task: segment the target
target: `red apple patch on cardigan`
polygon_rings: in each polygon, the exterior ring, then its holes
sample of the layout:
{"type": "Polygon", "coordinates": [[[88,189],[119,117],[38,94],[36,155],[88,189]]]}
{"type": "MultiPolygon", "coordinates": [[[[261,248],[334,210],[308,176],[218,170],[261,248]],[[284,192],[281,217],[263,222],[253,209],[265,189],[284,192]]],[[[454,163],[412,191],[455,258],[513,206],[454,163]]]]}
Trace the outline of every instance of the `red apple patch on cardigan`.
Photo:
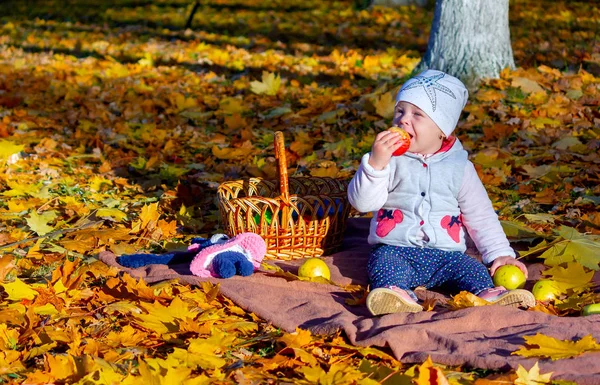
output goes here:
{"type": "Polygon", "coordinates": [[[386,236],[397,224],[401,223],[403,219],[403,215],[401,211],[397,209],[393,210],[380,209],[378,212],[377,219],[376,235],[381,238],[386,236]]]}
{"type": "Polygon", "coordinates": [[[441,223],[441,227],[447,231],[449,235],[456,243],[460,243],[460,231],[462,227],[462,215],[454,216],[447,215],[442,218],[441,223]]]}

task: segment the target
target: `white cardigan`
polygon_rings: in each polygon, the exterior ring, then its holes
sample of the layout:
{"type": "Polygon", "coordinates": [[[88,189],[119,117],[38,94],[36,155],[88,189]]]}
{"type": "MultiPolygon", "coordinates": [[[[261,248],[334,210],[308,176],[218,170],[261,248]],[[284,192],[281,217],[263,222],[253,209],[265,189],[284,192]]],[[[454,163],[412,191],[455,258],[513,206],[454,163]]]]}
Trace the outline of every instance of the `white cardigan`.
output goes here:
{"type": "Polygon", "coordinates": [[[361,212],[373,212],[368,240],[371,245],[381,243],[399,246],[433,248],[449,251],[465,252],[465,227],[481,254],[483,262],[488,264],[500,256],[516,256],[505,235],[485,189],[460,142],[456,139],[450,149],[427,156],[409,153],[391,159],[390,163],[382,170],[375,170],[368,163],[370,153],[364,154],[360,166],[349,185],[348,198],[353,207],[361,212]]]}

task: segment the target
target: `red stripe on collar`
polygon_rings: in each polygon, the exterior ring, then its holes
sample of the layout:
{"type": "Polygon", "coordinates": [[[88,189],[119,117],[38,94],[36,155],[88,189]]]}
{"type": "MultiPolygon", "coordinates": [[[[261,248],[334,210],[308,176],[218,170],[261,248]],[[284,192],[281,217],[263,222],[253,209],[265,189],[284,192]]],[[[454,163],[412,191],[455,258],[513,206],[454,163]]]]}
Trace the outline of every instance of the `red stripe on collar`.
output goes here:
{"type": "Polygon", "coordinates": [[[450,150],[456,141],[456,137],[455,136],[451,136],[445,139],[444,139],[441,147],[437,152],[436,150],[435,154],[440,153],[446,152],[450,150]]]}

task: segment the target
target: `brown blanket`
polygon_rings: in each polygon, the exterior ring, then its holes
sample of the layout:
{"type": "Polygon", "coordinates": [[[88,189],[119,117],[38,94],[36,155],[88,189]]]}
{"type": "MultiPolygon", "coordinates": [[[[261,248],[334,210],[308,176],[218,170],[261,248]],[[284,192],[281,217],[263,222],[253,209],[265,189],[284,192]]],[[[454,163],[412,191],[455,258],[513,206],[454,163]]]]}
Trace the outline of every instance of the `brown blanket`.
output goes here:
{"type": "MultiPolygon", "coordinates": [[[[498,306],[477,307],[454,311],[438,307],[433,311],[414,314],[395,314],[372,318],[365,306],[347,306],[344,299],[351,298],[350,294],[336,286],[302,281],[288,281],[279,277],[268,276],[265,272],[257,272],[249,277],[234,276],[228,279],[209,279],[220,284],[222,293],[243,308],[287,331],[293,331],[298,327],[308,329],[317,334],[343,330],[353,345],[389,347],[397,359],[405,363],[417,363],[425,361],[429,355],[435,363],[485,369],[516,369],[520,363],[529,370],[538,359],[510,355],[524,343],[523,336],[531,336],[540,333],[563,340],[577,340],[589,333],[600,342],[600,315],[584,317],[558,317],[534,311],[528,311],[498,306]]],[[[366,284],[367,279],[365,269],[369,251],[366,239],[368,224],[365,219],[351,219],[349,223],[342,251],[325,258],[331,270],[333,281],[339,284],[366,284]]],[[[541,373],[554,372],[552,379],[572,380],[581,385],[600,384],[600,352],[588,352],[574,358],[554,361],[539,358],[541,373]]],[[[106,252],[100,254],[101,260],[148,282],[177,278],[186,283],[196,284],[204,279],[192,276],[187,265],[152,265],[135,269],[124,268],[116,263],[114,254],[106,252]]],[[[301,261],[277,262],[282,269],[295,273],[301,261]]],[[[530,280],[540,277],[541,265],[531,265],[530,280]]],[[[420,291],[419,297],[437,295],[432,292],[420,291]]]]}

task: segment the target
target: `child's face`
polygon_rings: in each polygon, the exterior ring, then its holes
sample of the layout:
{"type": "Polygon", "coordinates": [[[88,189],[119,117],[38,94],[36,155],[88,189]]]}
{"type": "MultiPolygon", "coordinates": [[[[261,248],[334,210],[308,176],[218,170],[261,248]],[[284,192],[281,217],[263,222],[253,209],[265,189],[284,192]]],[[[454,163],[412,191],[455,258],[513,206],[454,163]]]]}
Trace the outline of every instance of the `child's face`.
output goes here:
{"type": "Polygon", "coordinates": [[[441,148],[443,140],[443,134],[435,122],[424,112],[416,106],[408,102],[400,101],[396,106],[395,114],[392,123],[403,129],[411,135],[411,142],[408,151],[421,154],[433,154],[441,148]]]}

